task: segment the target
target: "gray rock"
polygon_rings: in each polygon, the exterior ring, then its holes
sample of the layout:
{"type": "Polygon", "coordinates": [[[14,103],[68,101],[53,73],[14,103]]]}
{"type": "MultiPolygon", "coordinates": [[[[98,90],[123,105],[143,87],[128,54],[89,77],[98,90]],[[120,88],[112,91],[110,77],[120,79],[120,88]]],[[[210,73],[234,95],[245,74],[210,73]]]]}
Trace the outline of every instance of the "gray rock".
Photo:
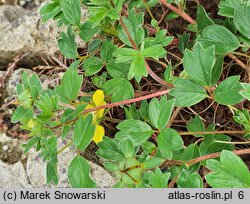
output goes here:
{"type": "Polygon", "coordinates": [[[51,21],[45,24],[41,24],[40,15],[37,8],[35,11],[28,12],[23,8],[19,6],[12,6],[4,5],[0,7],[0,31],[0,69],[6,69],[7,64],[13,61],[16,56],[21,56],[29,51],[31,53],[21,61],[31,66],[37,64],[38,64],[39,56],[44,55],[51,55],[58,51],[57,44],[57,38],[59,35],[59,30],[55,22],[51,21]]]}
{"type": "Polygon", "coordinates": [[[14,139],[9,137],[4,133],[0,133],[0,160],[1,160],[6,163],[11,164],[13,164],[21,160],[22,154],[22,150],[20,146],[21,141],[17,139],[14,139]]]}
{"type": "MultiPolygon", "coordinates": [[[[38,153],[33,150],[31,150],[28,157],[27,164],[27,174],[31,183],[33,187],[47,187],[45,179],[45,175],[46,163],[39,157],[38,153]]],[[[71,161],[74,157],[76,155],[74,151],[69,149],[66,150],[58,156],[58,166],[59,182],[57,187],[70,187],[67,176],[67,169],[71,161]]],[[[89,162],[91,169],[91,173],[93,178],[96,182],[98,187],[111,187],[115,184],[115,180],[106,170],[90,161],[89,162]]],[[[63,143],[65,144],[65,139],[63,143]]],[[[53,187],[55,186],[51,186],[49,187],[53,187]]]]}
{"type": "Polygon", "coordinates": [[[9,165],[5,163],[0,160],[0,188],[30,188],[32,187],[29,183],[28,177],[27,176],[23,165],[20,161],[12,165],[9,165]]]}

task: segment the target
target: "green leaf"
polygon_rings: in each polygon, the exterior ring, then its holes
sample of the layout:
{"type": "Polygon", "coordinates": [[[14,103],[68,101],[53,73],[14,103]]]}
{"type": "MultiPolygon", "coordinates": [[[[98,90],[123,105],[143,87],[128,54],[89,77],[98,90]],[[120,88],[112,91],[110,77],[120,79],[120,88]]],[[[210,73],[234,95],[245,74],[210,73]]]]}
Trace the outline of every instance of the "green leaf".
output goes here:
{"type": "Polygon", "coordinates": [[[46,170],[46,183],[49,184],[52,180],[56,186],[58,183],[59,178],[58,180],[57,165],[57,157],[55,157],[53,158],[47,163],[46,170]]]}
{"type": "Polygon", "coordinates": [[[11,121],[12,123],[16,123],[25,119],[30,119],[34,117],[33,109],[25,109],[24,107],[20,106],[14,111],[14,112],[11,117],[11,121]]]}
{"type": "Polygon", "coordinates": [[[72,24],[76,26],[80,26],[81,16],[81,9],[80,0],[65,0],[61,1],[62,8],[65,18],[72,24]]]}
{"type": "Polygon", "coordinates": [[[240,7],[242,8],[240,9],[235,11],[234,16],[234,23],[236,27],[242,35],[246,37],[248,39],[250,39],[250,7],[245,5],[240,7]]]}
{"type": "Polygon", "coordinates": [[[126,159],[127,158],[132,157],[134,154],[134,149],[133,144],[129,139],[125,139],[121,141],[121,149],[126,159]]]}
{"type": "Polygon", "coordinates": [[[244,98],[239,93],[242,88],[240,82],[239,83],[240,76],[232,76],[230,77],[229,77],[220,83],[218,87],[215,89],[214,94],[216,102],[217,102],[223,105],[233,105],[240,102],[244,98]]]}
{"type": "Polygon", "coordinates": [[[242,6],[243,3],[247,3],[248,0],[221,0],[218,6],[219,7],[219,11],[218,14],[222,16],[227,16],[225,17],[233,18],[234,16],[234,11],[236,10],[240,10],[242,6]]]}
{"type": "Polygon", "coordinates": [[[42,87],[40,79],[36,74],[33,74],[30,78],[30,89],[31,95],[33,99],[33,100],[37,99],[38,96],[40,96],[42,89],[42,87]]]}
{"type": "Polygon", "coordinates": [[[100,30],[97,27],[93,28],[92,27],[92,23],[88,21],[83,24],[81,26],[79,34],[80,37],[83,41],[88,42],[90,41],[94,34],[95,34],[100,30]]]}
{"type": "Polygon", "coordinates": [[[206,175],[205,177],[209,185],[213,187],[214,188],[243,188],[250,187],[250,173],[248,168],[241,158],[230,151],[224,150],[221,154],[220,158],[220,162],[212,159],[207,161],[207,166],[209,169],[213,171],[213,172],[206,175]]]}
{"type": "Polygon", "coordinates": [[[79,117],[75,124],[73,134],[73,140],[74,144],[77,148],[78,149],[82,151],[87,148],[87,147],[90,143],[93,137],[94,133],[95,127],[92,123],[93,119],[92,114],[90,114],[85,118],[82,116],[79,117]]]}
{"type": "Polygon", "coordinates": [[[223,26],[219,25],[210,25],[203,30],[200,37],[198,37],[197,41],[205,48],[210,47],[208,46],[214,45],[216,54],[223,55],[229,52],[236,50],[240,45],[240,43],[236,36],[233,33],[223,26]]]}
{"type": "Polygon", "coordinates": [[[199,102],[207,97],[206,91],[198,84],[188,79],[177,79],[174,83],[175,88],[171,89],[170,91],[170,95],[174,96],[176,100],[175,105],[177,106],[184,107],[191,106],[198,103],[199,102]]]}
{"type": "Polygon", "coordinates": [[[141,146],[144,151],[148,154],[151,154],[155,149],[156,151],[156,147],[155,144],[151,143],[153,142],[145,141],[147,142],[144,142],[141,146]]]}
{"type": "Polygon", "coordinates": [[[167,101],[167,99],[164,95],[159,102],[156,98],[155,98],[150,101],[149,106],[149,116],[151,123],[152,121],[153,126],[159,129],[163,129],[167,124],[168,123],[171,116],[175,101],[173,99],[167,101]]]}
{"type": "Polygon", "coordinates": [[[49,3],[44,5],[40,10],[39,13],[41,14],[42,18],[42,22],[46,22],[51,18],[52,18],[61,12],[61,8],[60,4],[56,3],[58,2],[52,2],[54,3],[49,3]]]}
{"type": "Polygon", "coordinates": [[[200,150],[201,156],[213,153],[220,152],[223,150],[233,150],[233,145],[231,144],[223,143],[219,143],[215,141],[221,141],[230,142],[231,140],[232,139],[228,136],[223,134],[217,134],[215,135],[204,135],[204,139],[201,143],[200,146],[200,150]]]}
{"type": "MultiPolygon", "coordinates": [[[[129,33],[130,33],[131,37],[137,46],[140,45],[144,38],[145,34],[145,32],[142,26],[144,19],[144,14],[143,12],[139,13],[136,13],[134,9],[131,9],[129,12],[128,19],[127,19],[124,17],[122,17],[122,19],[124,23],[127,28],[129,33]]],[[[126,33],[122,27],[123,26],[119,26],[118,29],[118,35],[121,41],[125,44],[131,47],[132,47],[130,40],[128,38],[126,33]]]]}
{"type": "Polygon", "coordinates": [[[159,44],[155,45],[154,45],[144,49],[141,52],[141,54],[144,58],[151,57],[155,59],[159,59],[161,57],[165,57],[166,55],[166,50],[159,44]]]}
{"type": "Polygon", "coordinates": [[[243,89],[240,93],[243,97],[250,101],[250,84],[246,83],[241,83],[241,85],[243,88],[243,89]]]}
{"type": "Polygon", "coordinates": [[[213,25],[214,23],[211,19],[206,12],[206,11],[203,6],[199,5],[197,8],[197,21],[198,29],[199,31],[204,29],[205,28],[210,25],[213,25]]]}
{"type": "Polygon", "coordinates": [[[85,75],[86,76],[91,76],[95,74],[101,70],[104,64],[104,61],[98,57],[94,57],[96,56],[92,57],[91,57],[85,60],[83,64],[83,68],[86,70],[85,75]]]}
{"type": "Polygon", "coordinates": [[[56,91],[61,98],[68,102],[69,101],[77,99],[78,96],[82,85],[83,80],[83,76],[78,75],[78,71],[75,69],[68,69],[64,74],[62,78],[61,85],[56,87],[56,91]]]}
{"type": "Polygon", "coordinates": [[[138,120],[128,119],[130,120],[125,120],[118,124],[117,129],[121,130],[120,131],[116,133],[115,138],[120,139],[126,139],[126,138],[131,140],[134,146],[138,146],[148,140],[151,135],[152,135],[153,131],[151,127],[148,124],[138,120]]]}
{"type": "Polygon", "coordinates": [[[71,161],[71,162],[68,168],[68,176],[70,183],[73,188],[96,188],[96,186],[95,182],[91,179],[90,174],[90,168],[88,162],[82,157],[78,155],[71,161]]]}
{"type": "MultiPolygon", "coordinates": [[[[182,160],[184,161],[188,161],[192,159],[197,158],[200,156],[200,152],[199,148],[197,144],[191,144],[186,148],[185,148],[183,153],[182,160]]],[[[200,167],[200,163],[197,163],[188,168],[188,169],[193,171],[192,172],[198,171],[200,167]]]]}
{"type": "Polygon", "coordinates": [[[246,109],[247,110],[242,109],[244,110],[235,110],[235,113],[233,117],[236,122],[242,125],[243,125],[244,129],[248,132],[243,136],[248,137],[249,137],[250,127],[250,112],[246,109]]]}
{"type": "Polygon", "coordinates": [[[112,139],[104,136],[102,142],[100,142],[97,144],[99,148],[96,153],[98,156],[111,161],[120,161],[125,158],[122,152],[119,147],[117,140],[112,139]]]}
{"type": "Polygon", "coordinates": [[[149,177],[150,185],[154,188],[167,188],[168,186],[168,182],[170,177],[170,173],[162,173],[160,169],[158,168],[154,171],[156,172],[151,172],[149,173],[149,177]]]}
{"type": "Polygon", "coordinates": [[[74,59],[77,58],[78,54],[77,49],[77,43],[75,41],[75,36],[73,32],[71,27],[68,27],[67,33],[62,32],[61,35],[61,36],[58,41],[58,46],[60,50],[64,56],[70,59],[74,59]]]}
{"type": "Polygon", "coordinates": [[[93,54],[91,53],[97,52],[101,45],[102,41],[99,39],[94,39],[94,40],[90,42],[88,46],[88,50],[89,54],[93,54]]]}
{"type": "Polygon", "coordinates": [[[106,66],[108,73],[112,76],[110,77],[117,78],[126,78],[129,70],[130,64],[127,62],[120,63],[116,63],[116,60],[114,59],[110,59],[112,60],[109,60],[107,65],[106,66]]]}
{"type": "MultiPolygon", "coordinates": [[[[201,119],[197,114],[193,119],[192,117],[190,123],[187,124],[187,128],[189,132],[197,132],[201,131],[201,132],[205,131],[205,127],[201,119]]],[[[199,137],[203,137],[203,135],[195,134],[192,136],[199,137]]]]}
{"type": "Polygon", "coordinates": [[[193,48],[193,52],[190,50],[185,50],[184,55],[184,66],[185,70],[187,73],[193,80],[202,85],[210,86],[212,84],[213,76],[213,69],[216,61],[215,52],[215,48],[214,46],[210,46],[205,49],[203,49],[201,45],[197,43],[193,48]]]}
{"type": "Polygon", "coordinates": [[[119,63],[130,61],[136,56],[138,55],[138,51],[130,48],[119,48],[113,52],[113,56],[116,57],[116,62],[119,63]]]}
{"type": "Polygon", "coordinates": [[[114,102],[121,101],[133,98],[134,96],[134,91],[133,87],[130,82],[126,79],[122,78],[115,78],[106,82],[103,87],[106,95],[112,94],[111,101],[114,102]]]}
{"type": "Polygon", "coordinates": [[[144,161],[143,164],[144,168],[146,169],[150,169],[155,168],[160,165],[164,162],[164,159],[156,157],[151,157],[153,158],[150,158],[144,161]]]}
{"type": "Polygon", "coordinates": [[[199,174],[195,172],[194,173],[190,173],[186,170],[184,168],[178,178],[177,182],[178,188],[203,188],[203,183],[201,178],[199,174]]]}
{"type": "Polygon", "coordinates": [[[107,61],[111,60],[113,56],[112,57],[113,52],[117,49],[117,46],[115,45],[110,41],[105,40],[102,44],[100,51],[100,56],[102,60],[107,61]]]}
{"type": "Polygon", "coordinates": [[[133,78],[134,76],[135,78],[138,82],[141,80],[142,76],[146,77],[148,74],[146,67],[146,63],[144,58],[140,55],[138,55],[134,57],[129,70],[128,77],[129,80],[133,78]]]}
{"type": "Polygon", "coordinates": [[[182,148],[183,146],[183,141],[179,134],[178,134],[176,130],[170,128],[166,128],[161,130],[159,136],[158,134],[157,141],[158,147],[163,156],[167,159],[171,159],[173,155],[173,151],[176,151],[182,148]]]}

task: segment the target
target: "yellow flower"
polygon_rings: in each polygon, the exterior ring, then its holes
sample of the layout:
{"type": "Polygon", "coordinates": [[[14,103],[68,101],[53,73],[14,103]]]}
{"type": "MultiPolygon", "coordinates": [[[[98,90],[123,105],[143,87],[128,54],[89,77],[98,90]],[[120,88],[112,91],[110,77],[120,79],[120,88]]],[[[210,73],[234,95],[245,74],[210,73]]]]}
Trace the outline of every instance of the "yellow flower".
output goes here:
{"type": "MultiPolygon", "coordinates": [[[[93,123],[95,126],[95,130],[93,138],[93,140],[96,144],[97,143],[101,142],[103,137],[105,133],[104,128],[100,125],[97,123],[99,122],[98,119],[102,118],[102,117],[104,113],[105,109],[101,109],[92,113],[93,115],[93,123]]],[[[106,105],[106,103],[104,100],[104,94],[102,90],[96,90],[92,97],[92,101],[87,105],[86,109],[88,109],[104,105],[106,105]]]]}

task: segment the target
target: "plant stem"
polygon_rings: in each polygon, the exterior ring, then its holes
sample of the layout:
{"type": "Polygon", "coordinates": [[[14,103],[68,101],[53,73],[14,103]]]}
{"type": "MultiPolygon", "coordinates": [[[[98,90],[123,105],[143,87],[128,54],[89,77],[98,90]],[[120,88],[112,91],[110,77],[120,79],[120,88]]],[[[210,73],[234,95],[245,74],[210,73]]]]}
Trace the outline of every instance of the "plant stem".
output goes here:
{"type": "MultiPolygon", "coordinates": [[[[171,87],[174,86],[170,83],[169,83],[162,79],[153,72],[152,69],[151,69],[145,59],[146,67],[146,68],[150,76],[156,81],[161,84],[166,85],[171,87]]],[[[138,50],[138,48],[131,36],[125,24],[122,19],[122,17],[120,17],[119,21],[129,40],[132,46],[135,50],[138,50]]]]}
{"type": "Polygon", "coordinates": [[[236,142],[225,141],[215,140],[216,143],[229,144],[250,144],[250,141],[236,142]]]}
{"type": "Polygon", "coordinates": [[[59,150],[58,150],[57,154],[59,154],[63,152],[65,150],[74,143],[72,142],[74,141],[71,141],[63,147],[59,150]]]}
{"type": "MultiPolygon", "coordinates": [[[[190,160],[185,163],[187,167],[188,167],[195,164],[200,162],[203,161],[210,159],[212,159],[220,157],[221,153],[222,152],[216,152],[218,153],[214,153],[206,155],[190,160]]],[[[250,148],[248,149],[239,150],[235,150],[232,152],[238,155],[250,154],[250,148]]]]}
{"type": "Polygon", "coordinates": [[[175,7],[171,4],[167,3],[166,0],[160,0],[162,4],[163,4],[171,10],[176,13],[180,16],[185,20],[189,22],[191,24],[196,24],[196,21],[189,16],[188,14],[181,10],[175,7]]]}
{"type": "Polygon", "coordinates": [[[136,98],[128,100],[126,100],[118,102],[110,103],[105,105],[99,106],[92,108],[84,110],[83,113],[87,113],[96,111],[101,109],[110,108],[122,105],[125,105],[133,103],[144,100],[152,98],[159,96],[164,95],[168,93],[169,93],[169,89],[161,91],[154,93],[150,94],[136,98]]]}
{"type": "Polygon", "coordinates": [[[210,134],[246,134],[247,132],[243,130],[223,130],[221,131],[205,131],[189,132],[179,132],[180,135],[184,136],[197,134],[201,134],[205,135],[210,134]]]}
{"type": "MultiPolygon", "coordinates": [[[[94,107],[95,108],[85,109],[83,112],[83,114],[88,114],[86,113],[94,112],[101,109],[110,108],[122,105],[125,105],[137,102],[148,99],[163,95],[168,94],[170,90],[168,89],[166,90],[165,90],[157,92],[143,96],[128,100],[126,100],[118,102],[110,103],[105,105],[94,107]]],[[[66,124],[70,124],[74,122],[78,119],[78,117],[71,120],[67,121],[68,122],[64,124],[60,124],[56,126],[50,127],[50,129],[55,129],[60,127],[66,124]]],[[[70,108],[73,110],[75,110],[75,107],[71,105],[63,103],[64,102],[59,102],[59,105],[69,108],[70,108]]]]}
{"type": "Polygon", "coordinates": [[[143,0],[144,5],[148,12],[152,20],[156,20],[155,19],[146,1],[147,0],[143,0]]]}

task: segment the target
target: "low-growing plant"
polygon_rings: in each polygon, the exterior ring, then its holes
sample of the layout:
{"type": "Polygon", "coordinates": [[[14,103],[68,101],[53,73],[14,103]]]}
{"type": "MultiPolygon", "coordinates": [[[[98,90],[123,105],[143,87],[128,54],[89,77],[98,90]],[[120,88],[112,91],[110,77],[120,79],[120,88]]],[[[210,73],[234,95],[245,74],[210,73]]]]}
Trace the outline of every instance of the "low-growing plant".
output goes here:
{"type": "Polygon", "coordinates": [[[101,159],[103,166],[118,179],[114,187],[143,187],[164,188],[177,186],[181,188],[224,187],[250,187],[250,175],[248,167],[238,155],[250,154],[250,117],[247,105],[250,98],[250,86],[246,79],[250,77],[249,55],[250,39],[250,12],[249,1],[239,0],[221,0],[218,6],[218,18],[212,19],[202,5],[197,4],[196,21],[185,12],[187,2],[182,0],[52,0],[40,9],[43,22],[53,19],[66,28],[58,40],[58,47],[67,60],[68,68],[64,74],[59,85],[52,90],[43,88],[37,75],[30,76],[24,72],[22,76],[22,82],[17,86],[18,106],[12,116],[12,123],[20,122],[22,129],[29,131],[29,140],[23,145],[24,153],[28,153],[31,148],[35,148],[43,159],[47,161],[46,177],[47,183],[53,182],[57,184],[59,179],[57,169],[58,160],[56,156],[69,147],[73,147],[76,155],[68,167],[68,178],[72,187],[97,187],[91,176],[89,164],[81,154],[92,141],[98,145],[96,153],[101,159]],[[166,22],[183,19],[190,24],[182,24],[186,33],[168,33],[166,22]],[[228,117],[216,122],[216,112],[222,108],[228,117]],[[70,142],[58,150],[57,143],[59,138],[66,139],[70,142]],[[228,72],[228,66],[234,61],[237,65],[234,71],[228,72]],[[88,17],[82,16],[82,8],[88,9],[88,17]],[[80,41],[88,46],[85,50],[79,47],[80,41]],[[181,115],[181,111],[189,111],[188,117],[181,115]],[[178,125],[176,118],[178,113],[182,122],[178,125]],[[152,11],[161,11],[161,7],[165,13],[158,14],[152,11]],[[175,54],[171,52],[171,46],[175,47],[175,54]],[[67,135],[72,131],[72,139],[67,135]],[[173,12],[166,12],[166,8],[173,12]]]}

